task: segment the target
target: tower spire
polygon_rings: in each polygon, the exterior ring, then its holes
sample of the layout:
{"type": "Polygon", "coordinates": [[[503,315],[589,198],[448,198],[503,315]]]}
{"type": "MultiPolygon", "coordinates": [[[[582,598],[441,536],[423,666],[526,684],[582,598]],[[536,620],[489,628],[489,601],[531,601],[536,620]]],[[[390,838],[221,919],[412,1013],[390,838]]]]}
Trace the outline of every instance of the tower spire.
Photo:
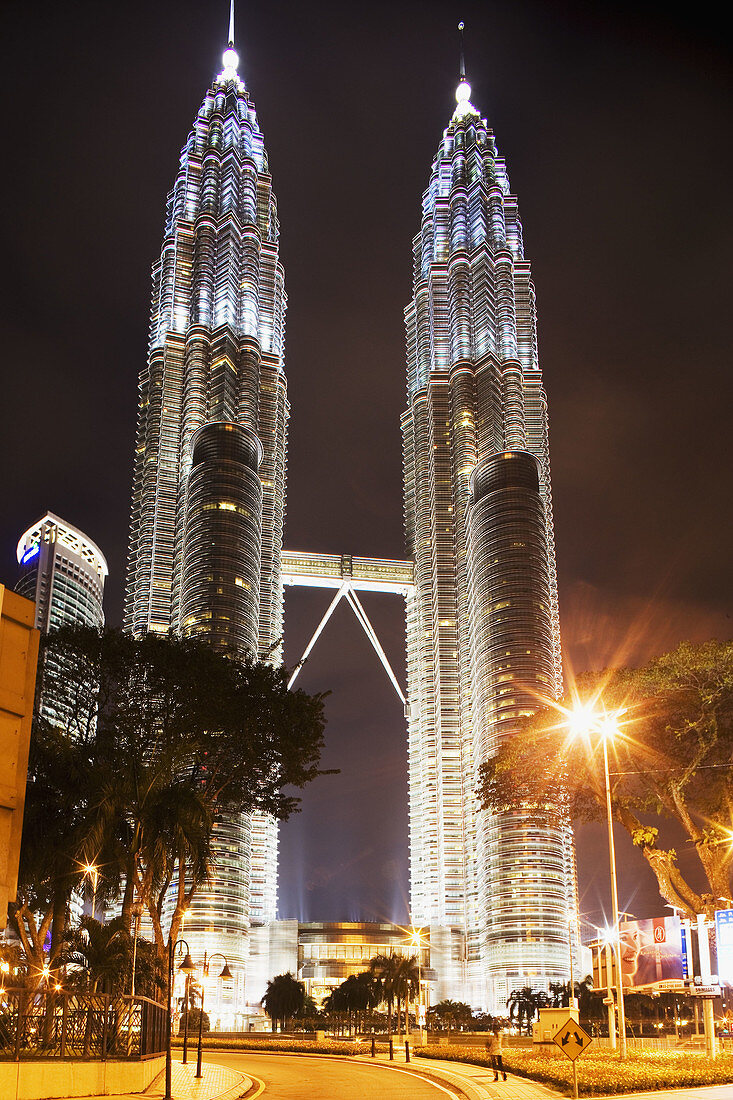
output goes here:
{"type": "Polygon", "coordinates": [[[466,78],[464,52],[464,40],[463,33],[465,24],[462,20],[458,25],[460,49],[459,60],[459,83],[455,93],[457,104],[454,114],[454,118],[469,114],[478,114],[470,102],[471,88],[466,78]]]}
{"type": "Polygon", "coordinates": [[[239,80],[237,70],[239,62],[239,57],[234,47],[235,37],[234,10],[234,0],[230,0],[229,26],[228,35],[228,44],[223,56],[223,61],[224,69],[219,78],[225,81],[239,80]]]}

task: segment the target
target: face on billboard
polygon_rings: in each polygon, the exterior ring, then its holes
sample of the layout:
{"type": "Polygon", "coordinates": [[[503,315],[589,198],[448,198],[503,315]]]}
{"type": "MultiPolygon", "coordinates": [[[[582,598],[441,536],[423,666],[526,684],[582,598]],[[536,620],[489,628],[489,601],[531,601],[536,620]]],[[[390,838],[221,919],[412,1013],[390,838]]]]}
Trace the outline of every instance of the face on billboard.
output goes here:
{"type": "Polygon", "coordinates": [[[679,918],[673,916],[620,923],[621,957],[621,968],[623,987],[630,988],[651,985],[660,981],[683,980],[683,970],[681,930],[679,918]]]}

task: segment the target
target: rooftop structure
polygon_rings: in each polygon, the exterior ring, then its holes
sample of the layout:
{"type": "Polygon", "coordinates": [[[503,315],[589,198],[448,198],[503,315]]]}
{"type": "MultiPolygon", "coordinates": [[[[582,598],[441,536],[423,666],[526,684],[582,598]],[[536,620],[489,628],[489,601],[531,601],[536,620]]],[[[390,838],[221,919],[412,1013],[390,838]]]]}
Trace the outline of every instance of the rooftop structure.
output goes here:
{"type": "Polygon", "coordinates": [[[15,591],[36,603],[35,626],[43,632],[73,622],[99,628],[104,625],[103,600],[104,584],[109,572],[106,559],[96,544],[81,531],[52,513],[48,512],[22,534],[17,547],[19,575],[15,591]]]}

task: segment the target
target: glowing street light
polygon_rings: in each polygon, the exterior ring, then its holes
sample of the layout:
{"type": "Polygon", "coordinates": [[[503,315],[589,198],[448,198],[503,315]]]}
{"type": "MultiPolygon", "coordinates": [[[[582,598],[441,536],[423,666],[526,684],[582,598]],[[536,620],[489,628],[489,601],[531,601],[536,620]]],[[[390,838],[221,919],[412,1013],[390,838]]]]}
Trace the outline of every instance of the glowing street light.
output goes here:
{"type": "Polygon", "coordinates": [[[619,720],[624,710],[598,712],[590,704],[583,704],[568,714],[567,727],[572,736],[599,736],[603,747],[604,772],[607,816],[613,923],[614,950],[616,957],[619,1045],[619,1057],[624,1060],[627,1054],[624,997],[621,967],[621,949],[618,896],[611,795],[608,755],[608,742],[613,740],[619,731],[619,720]]]}
{"type": "Polygon", "coordinates": [[[422,928],[417,928],[413,925],[409,931],[410,941],[410,946],[417,949],[418,969],[418,1004],[417,1008],[421,1045],[425,1045],[425,1029],[423,1025],[426,1020],[428,1004],[424,1006],[425,1010],[423,1015],[422,988],[422,949],[429,944],[424,938],[422,928]]]}
{"type": "Polygon", "coordinates": [[[92,917],[96,917],[96,902],[98,879],[99,869],[94,863],[87,863],[82,869],[86,877],[91,878],[93,890],[92,899],[92,917]]]}

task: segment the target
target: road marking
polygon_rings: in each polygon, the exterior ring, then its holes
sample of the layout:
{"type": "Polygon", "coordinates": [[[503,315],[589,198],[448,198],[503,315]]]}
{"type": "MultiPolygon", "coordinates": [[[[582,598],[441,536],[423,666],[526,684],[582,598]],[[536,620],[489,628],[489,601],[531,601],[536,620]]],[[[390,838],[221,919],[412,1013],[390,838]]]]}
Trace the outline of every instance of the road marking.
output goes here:
{"type": "Polygon", "coordinates": [[[256,1082],[259,1087],[253,1094],[245,1093],[244,1096],[247,1100],[254,1100],[261,1095],[265,1088],[265,1082],[251,1074],[247,1074],[253,1082],[256,1082]]]}
{"type": "MultiPolygon", "coordinates": [[[[435,1079],[427,1075],[403,1069],[389,1065],[382,1065],[376,1062],[373,1066],[409,1075],[430,1084],[455,1100],[456,1097],[460,1095],[460,1091],[456,1089],[449,1089],[435,1081],[435,1079]]],[[[367,1065],[370,1063],[362,1063],[367,1065]]]]}

